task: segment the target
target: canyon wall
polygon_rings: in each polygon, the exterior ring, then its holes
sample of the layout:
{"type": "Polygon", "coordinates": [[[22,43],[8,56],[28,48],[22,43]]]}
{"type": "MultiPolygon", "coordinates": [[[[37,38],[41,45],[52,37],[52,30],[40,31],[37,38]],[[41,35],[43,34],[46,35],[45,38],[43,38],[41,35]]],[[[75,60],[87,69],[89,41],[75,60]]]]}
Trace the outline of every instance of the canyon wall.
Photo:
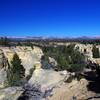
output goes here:
{"type": "Polygon", "coordinates": [[[38,47],[35,47],[35,45],[33,49],[30,47],[23,47],[17,46],[19,47],[10,47],[12,48],[4,47],[0,47],[0,87],[3,87],[3,85],[6,80],[7,73],[6,73],[8,66],[9,66],[14,54],[17,53],[22,62],[23,67],[24,65],[25,70],[25,74],[26,76],[29,75],[30,71],[30,69],[35,67],[37,68],[41,68],[41,57],[43,54],[42,50],[38,47]]]}

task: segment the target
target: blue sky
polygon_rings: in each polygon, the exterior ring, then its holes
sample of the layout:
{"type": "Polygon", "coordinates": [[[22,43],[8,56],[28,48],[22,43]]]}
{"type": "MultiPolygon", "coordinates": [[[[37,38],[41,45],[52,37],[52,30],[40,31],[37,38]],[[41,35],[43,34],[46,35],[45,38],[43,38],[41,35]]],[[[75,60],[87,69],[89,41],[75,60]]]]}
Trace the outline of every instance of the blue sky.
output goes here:
{"type": "Polygon", "coordinates": [[[89,36],[100,36],[100,0],[0,0],[0,36],[44,36],[63,37],[70,37],[89,36]]]}

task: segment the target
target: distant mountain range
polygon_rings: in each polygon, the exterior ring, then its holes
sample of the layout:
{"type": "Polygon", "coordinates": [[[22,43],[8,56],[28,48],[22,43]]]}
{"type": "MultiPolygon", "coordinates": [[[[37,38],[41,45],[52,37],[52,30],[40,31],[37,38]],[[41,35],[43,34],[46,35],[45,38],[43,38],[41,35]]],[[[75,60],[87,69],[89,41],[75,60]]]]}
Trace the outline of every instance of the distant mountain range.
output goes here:
{"type": "MultiPolygon", "coordinates": [[[[74,40],[72,39],[79,40],[87,40],[96,39],[100,39],[100,36],[96,37],[89,37],[85,36],[79,37],[44,37],[40,36],[40,37],[26,36],[22,37],[10,36],[5,36],[8,38],[14,40],[32,40],[30,39],[37,40],[42,40],[49,39],[50,40],[59,39],[63,40],[61,39],[68,40],[74,40]]],[[[4,36],[0,36],[0,38],[2,37],[6,37],[4,36]]]]}

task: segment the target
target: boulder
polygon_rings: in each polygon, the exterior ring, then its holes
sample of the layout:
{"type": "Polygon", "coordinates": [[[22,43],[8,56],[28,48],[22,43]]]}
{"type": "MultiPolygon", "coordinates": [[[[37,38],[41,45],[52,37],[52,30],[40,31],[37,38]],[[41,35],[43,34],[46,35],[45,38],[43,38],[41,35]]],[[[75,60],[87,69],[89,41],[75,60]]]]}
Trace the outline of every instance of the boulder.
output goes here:
{"type": "Polygon", "coordinates": [[[54,58],[50,57],[49,58],[49,62],[52,66],[53,67],[57,66],[57,62],[54,58]]]}

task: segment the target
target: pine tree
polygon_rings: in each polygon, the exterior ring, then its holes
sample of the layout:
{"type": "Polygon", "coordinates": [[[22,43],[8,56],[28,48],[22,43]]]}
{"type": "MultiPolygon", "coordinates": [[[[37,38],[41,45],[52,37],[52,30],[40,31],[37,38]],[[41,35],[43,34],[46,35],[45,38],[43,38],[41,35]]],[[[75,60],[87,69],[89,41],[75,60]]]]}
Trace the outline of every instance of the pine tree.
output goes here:
{"type": "Polygon", "coordinates": [[[16,86],[20,85],[22,79],[24,78],[25,74],[25,70],[23,66],[21,65],[21,61],[16,53],[15,53],[11,62],[11,66],[8,70],[8,84],[11,86],[16,86]]]}

